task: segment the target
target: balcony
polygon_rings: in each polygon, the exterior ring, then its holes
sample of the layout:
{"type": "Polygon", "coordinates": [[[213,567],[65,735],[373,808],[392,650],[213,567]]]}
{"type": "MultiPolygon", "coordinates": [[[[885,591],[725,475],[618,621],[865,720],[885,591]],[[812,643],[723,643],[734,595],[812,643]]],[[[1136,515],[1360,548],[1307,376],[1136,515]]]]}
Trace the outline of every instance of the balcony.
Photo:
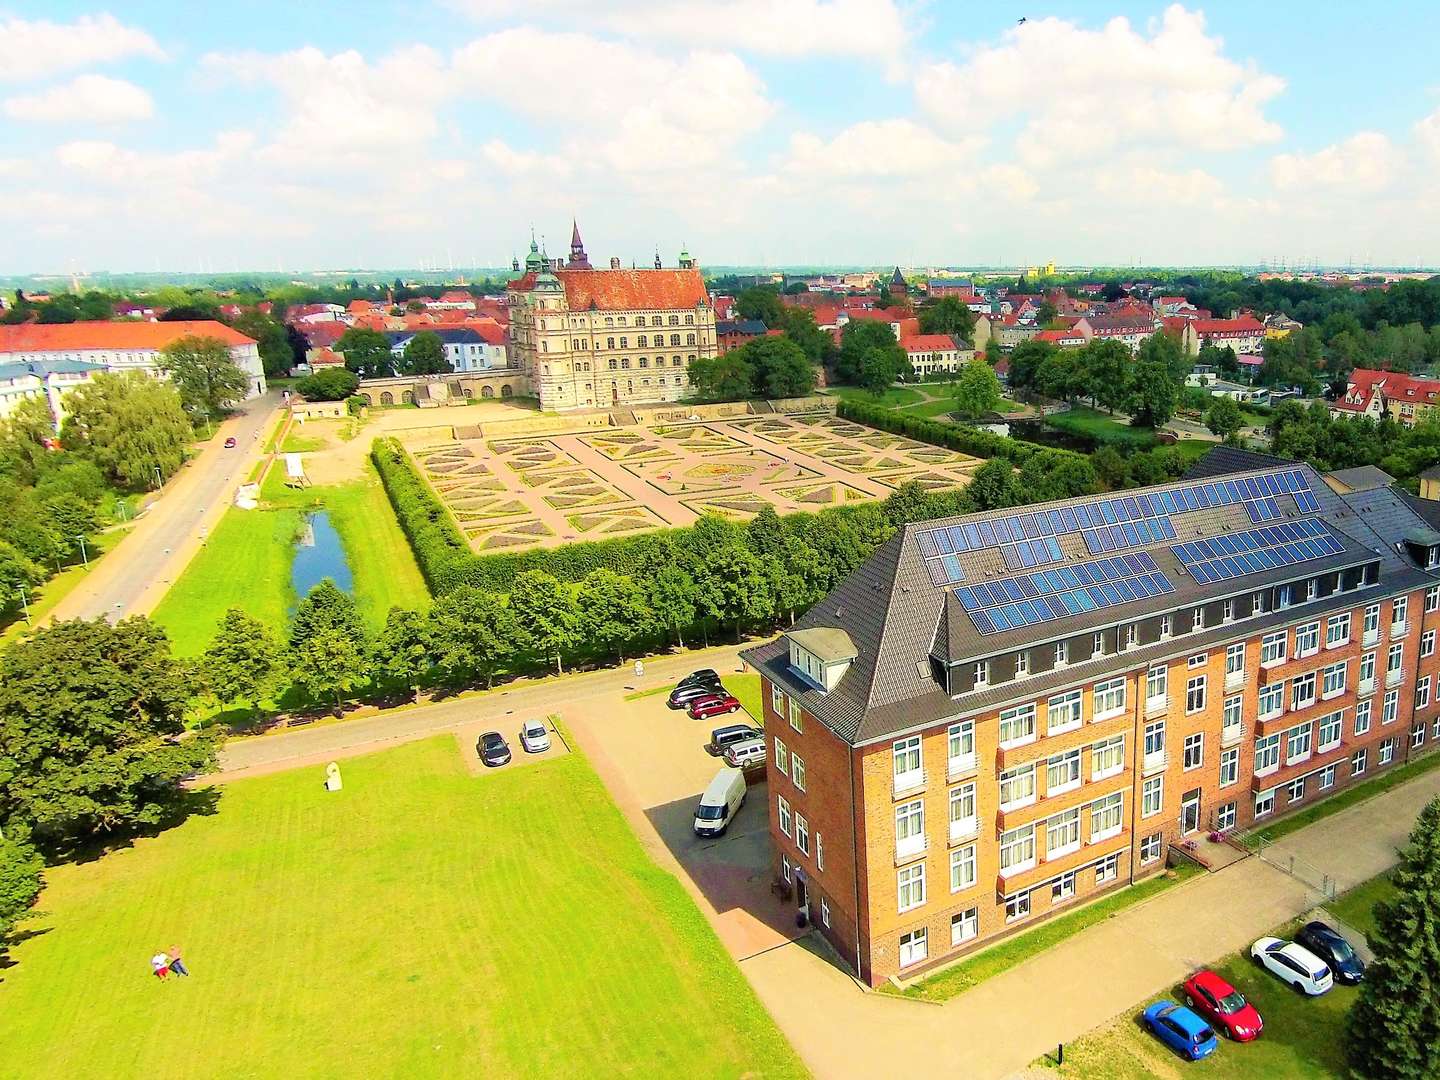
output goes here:
{"type": "Polygon", "coordinates": [[[1408,622],[1402,621],[1400,622],[1395,622],[1390,625],[1390,636],[1392,640],[1403,638],[1406,634],[1408,629],[1408,622]]]}
{"type": "Polygon", "coordinates": [[[906,862],[924,855],[928,846],[927,837],[925,833],[914,836],[896,839],[895,854],[895,861],[897,865],[906,862]]]}
{"type": "Polygon", "coordinates": [[[1245,684],[1247,680],[1247,672],[1242,668],[1240,670],[1226,673],[1224,679],[1224,687],[1225,691],[1233,691],[1241,689],[1245,684]]]}
{"type": "Polygon", "coordinates": [[[1239,724],[1222,727],[1220,739],[1222,748],[1227,748],[1235,745],[1242,741],[1244,734],[1244,728],[1243,724],[1239,724]]]}
{"type": "Polygon", "coordinates": [[[1374,692],[1376,688],[1376,680],[1373,678],[1360,680],[1357,686],[1357,695],[1363,697],[1368,695],[1374,692]]]}
{"type": "Polygon", "coordinates": [[[1168,763],[1168,755],[1166,751],[1162,750],[1154,753],[1144,754],[1142,762],[1142,775],[1147,777],[1159,772],[1164,771],[1168,763]]]}
{"type": "Polygon", "coordinates": [[[1402,680],[1403,676],[1403,669],[1398,670],[1390,670],[1386,672],[1385,679],[1385,687],[1390,688],[1398,686],[1402,680]]]}
{"type": "Polygon", "coordinates": [[[1368,629],[1363,632],[1361,639],[1362,646],[1368,647],[1377,644],[1379,639],[1379,632],[1378,627],[1373,629],[1368,629]]]}
{"type": "Polygon", "coordinates": [[[970,817],[953,820],[949,822],[948,840],[952,844],[970,840],[978,834],[978,817],[972,815],[970,817]]]}
{"type": "Polygon", "coordinates": [[[925,770],[921,769],[895,775],[893,782],[893,797],[897,799],[902,797],[919,793],[925,789],[927,780],[925,770]]]}
{"type": "Polygon", "coordinates": [[[1147,698],[1145,704],[1145,715],[1148,717],[1159,715],[1168,711],[1168,695],[1163,694],[1158,696],[1147,698]]]}
{"type": "Polygon", "coordinates": [[[947,765],[947,780],[953,781],[975,772],[978,767],[978,756],[973,752],[967,755],[949,758],[947,765]]]}

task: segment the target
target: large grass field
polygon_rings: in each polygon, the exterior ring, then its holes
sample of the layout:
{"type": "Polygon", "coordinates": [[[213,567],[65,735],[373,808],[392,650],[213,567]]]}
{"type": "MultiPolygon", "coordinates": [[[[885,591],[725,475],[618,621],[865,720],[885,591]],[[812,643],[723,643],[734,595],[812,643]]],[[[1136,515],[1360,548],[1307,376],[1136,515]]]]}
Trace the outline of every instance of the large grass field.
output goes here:
{"type": "Polygon", "coordinates": [[[179,655],[196,655],[208,645],[225,610],[234,605],[279,630],[296,600],[291,585],[291,566],[303,509],[326,509],[341,540],[353,577],[356,603],[369,628],[378,630],[391,606],[429,608],[430,597],[411,551],[378,480],[368,466],[365,479],[344,485],[289,492],[278,480],[279,471],[273,469],[265,484],[266,504],[275,508],[253,511],[229,509],[202,549],[156,608],[154,616],[169,633],[179,655]]]}
{"type": "Polygon", "coordinates": [[[52,869],[37,917],[0,976],[1,1074],[7,1077],[363,1077],[796,1076],[805,1071],[677,879],[652,864],[581,754],[477,776],[465,771],[453,737],[444,736],[343,763],[344,791],[326,794],[316,766],[223,787],[217,811],[90,863],[52,869]],[[160,983],[149,974],[148,957],[173,944],[181,945],[193,977],[160,983]]]}
{"type": "MultiPolygon", "coordinates": [[[[1145,1005],[1162,998],[1183,1002],[1183,991],[1177,986],[1136,1006],[1130,1012],[1065,1047],[1065,1065],[1057,1069],[1052,1058],[1043,1063],[1054,1076],[1076,1080],[1134,1080],[1188,1076],[1239,1080],[1262,1076],[1268,1080],[1340,1080],[1348,1076],[1343,1047],[1344,1018],[1356,999],[1357,990],[1337,984],[1328,994],[1314,999],[1301,996],[1263,971],[1242,951],[1213,966],[1256,1005],[1266,1024],[1261,1038],[1250,1044],[1238,1044],[1221,1039],[1219,1051],[1199,1063],[1185,1063],[1136,1022],[1145,1005]]],[[[1370,880],[1328,905],[1338,919],[1365,934],[1373,929],[1373,906],[1394,893],[1387,874],[1370,880]]],[[[1275,931],[1280,936],[1290,936],[1296,924],[1275,931]]]]}

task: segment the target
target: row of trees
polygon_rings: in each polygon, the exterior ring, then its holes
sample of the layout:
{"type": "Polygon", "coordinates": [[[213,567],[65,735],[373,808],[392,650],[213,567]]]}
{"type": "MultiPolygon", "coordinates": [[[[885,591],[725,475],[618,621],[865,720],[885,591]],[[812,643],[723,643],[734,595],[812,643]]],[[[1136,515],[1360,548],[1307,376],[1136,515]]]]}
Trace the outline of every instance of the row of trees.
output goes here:
{"type": "Polygon", "coordinates": [[[816,367],[801,348],[786,335],[758,337],[737,348],[713,357],[702,357],[690,363],[689,378],[699,400],[711,402],[744,400],[757,397],[772,399],[802,397],[812,393],[816,380],[816,367]]]}
{"type": "Polygon", "coordinates": [[[1010,384],[1014,389],[1035,391],[1050,397],[1069,401],[1085,398],[1111,412],[1128,411],[1135,426],[1156,427],[1168,422],[1177,409],[1185,377],[1193,365],[1178,338],[1163,331],[1149,337],[1135,354],[1121,341],[1096,339],[1077,349],[1058,349],[1048,342],[1028,341],[1017,345],[1010,356],[1010,384]]]}
{"type": "Polygon", "coordinates": [[[1386,418],[1378,421],[1367,418],[1333,418],[1323,401],[1306,406],[1288,400],[1275,408],[1268,421],[1272,452],[1278,455],[1307,461],[1321,472],[1364,465],[1375,465],[1403,482],[1413,481],[1421,472],[1440,462],[1440,420],[1429,419],[1408,428],[1386,418]]]}
{"type": "Polygon", "coordinates": [[[352,326],[342,334],[334,348],[345,357],[345,368],[364,379],[416,375],[446,374],[452,370],[441,337],[433,331],[420,331],[407,343],[400,357],[392,353],[390,339],[383,332],[352,326]]]}

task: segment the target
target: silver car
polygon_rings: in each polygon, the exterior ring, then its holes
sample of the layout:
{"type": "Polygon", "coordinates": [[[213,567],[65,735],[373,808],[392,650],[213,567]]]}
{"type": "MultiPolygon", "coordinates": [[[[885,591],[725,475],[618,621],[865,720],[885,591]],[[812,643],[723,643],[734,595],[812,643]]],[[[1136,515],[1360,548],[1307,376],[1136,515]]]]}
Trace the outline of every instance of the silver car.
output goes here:
{"type": "Polygon", "coordinates": [[[548,731],[545,725],[539,721],[531,720],[524,723],[520,732],[520,739],[523,749],[528,753],[540,753],[549,749],[551,744],[548,731]]]}

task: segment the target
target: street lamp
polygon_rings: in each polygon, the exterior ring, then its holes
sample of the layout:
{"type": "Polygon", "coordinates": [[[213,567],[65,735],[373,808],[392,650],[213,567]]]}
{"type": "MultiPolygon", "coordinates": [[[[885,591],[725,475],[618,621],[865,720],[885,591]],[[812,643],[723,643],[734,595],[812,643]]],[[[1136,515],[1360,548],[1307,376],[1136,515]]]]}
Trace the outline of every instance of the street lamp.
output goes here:
{"type": "Polygon", "coordinates": [[[158,465],[153,466],[153,472],[155,479],[155,488],[158,490],[163,484],[160,469],[158,465]]]}
{"type": "Polygon", "coordinates": [[[31,621],[27,594],[24,586],[20,584],[19,590],[22,601],[22,606],[26,623],[30,625],[31,621]]]}
{"type": "Polygon", "coordinates": [[[86,547],[84,534],[79,534],[77,538],[80,544],[82,552],[82,559],[86,568],[88,569],[88,556],[86,547]]]}

